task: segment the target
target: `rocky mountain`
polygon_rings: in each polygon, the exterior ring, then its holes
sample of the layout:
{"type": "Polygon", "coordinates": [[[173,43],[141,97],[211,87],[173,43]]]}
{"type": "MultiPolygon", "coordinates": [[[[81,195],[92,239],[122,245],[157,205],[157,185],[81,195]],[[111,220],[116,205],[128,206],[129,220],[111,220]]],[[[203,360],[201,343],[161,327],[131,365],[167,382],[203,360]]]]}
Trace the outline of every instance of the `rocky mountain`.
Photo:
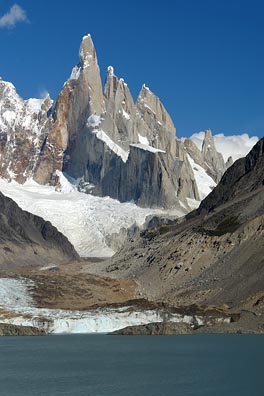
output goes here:
{"type": "Polygon", "coordinates": [[[89,34],[83,38],[79,53],[79,62],[73,69],[69,79],[65,83],[54,106],[48,95],[44,100],[30,99],[25,101],[17,94],[13,85],[0,80],[0,176],[9,179],[14,179],[20,183],[31,177],[41,184],[58,184],[57,171],[62,171],[79,181],[81,190],[100,196],[109,196],[123,202],[132,200],[141,206],[173,207],[181,202],[188,207],[188,198],[198,200],[204,196],[197,185],[196,169],[193,163],[200,165],[209,174],[208,193],[220,179],[226,167],[222,157],[215,149],[213,138],[210,131],[206,131],[202,152],[187,138],[184,143],[175,137],[175,127],[169,115],[158,97],[151,92],[149,88],[143,85],[135,104],[126,83],[115,75],[113,68],[109,66],[104,86],[102,85],[96,52],[91,38],[89,34]]]}
{"type": "Polygon", "coordinates": [[[222,309],[240,312],[244,309],[251,311],[252,320],[260,316],[264,306],[264,266],[263,259],[264,249],[263,244],[264,230],[263,226],[264,210],[264,186],[263,182],[264,166],[264,139],[261,139],[253,148],[246,157],[235,162],[225,173],[218,185],[201,204],[197,210],[190,213],[184,218],[166,222],[163,218],[160,226],[157,220],[149,223],[149,227],[133,236],[127,244],[112,258],[111,263],[106,266],[106,270],[113,276],[133,278],[137,281],[141,288],[142,294],[151,300],[160,301],[183,306],[189,306],[194,303],[203,306],[216,306],[222,309]]]}
{"type": "Polygon", "coordinates": [[[55,261],[59,263],[79,258],[73,247],[64,235],[59,232],[56,228],[52,226],[50,222],[44,221],[43,219],[28,212],[21,210],[14,201],[0,193],[0,268],[11,268],[25,265],[46,264],[55,261]]]}
{"type": "Polygon", "coordinates": [[[7,179],[14,179],[21,183],[27,179],[34,176],[41,155],[42,149],[52,124],[52,120],[50,116],[50,111],[52,106],[52,102],[49,96],[43,99],[29,99],[25,101],[18,95],[13,84],[4,81],[0,78],[0,176],[7,179]]]}

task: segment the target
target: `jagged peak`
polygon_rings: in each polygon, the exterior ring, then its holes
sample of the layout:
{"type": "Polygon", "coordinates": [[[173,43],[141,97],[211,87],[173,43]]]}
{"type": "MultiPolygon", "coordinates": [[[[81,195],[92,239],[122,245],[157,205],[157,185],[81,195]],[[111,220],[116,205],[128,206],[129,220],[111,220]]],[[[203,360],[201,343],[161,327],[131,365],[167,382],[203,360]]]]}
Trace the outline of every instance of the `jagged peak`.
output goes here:
{"type": "Polygon", "coordinates": [[[89,32],[88,34],[83,36],[82,40],[86,40],[84,39],[89,38],[91,39],[91,35],[89,32]]]}
{"type": "Polygon", "coordinates": [[[97,63],[97,58],[95,48],[90,34],[83,36],[83,38],[80,47],[79,54],[80,60],[83,65],[83,67],[88,67],[89,65],[89,60],[92,60],[97,63]]]}
{"type": "Polygon", "coordinates": [[[231,156],[229,156],[225,164],[226,168],[229,168],[232,164],[233,166],[234,160],[233,162],[233,157],[231,156]]]}
{"type": "Polygon", "coordinates": [[[127,92],[127,94],[131,95],[127,84],[124,80],[123,78],[118,78],[114,72],[114,68],[110,65],[107,69],[107,73],[105,82],[104,87],[104,96],[107,98],[114,97],[116,93],[117,90],[120,89],[127,92]]]}
{"type": "Polygon", "coordinates": [[[15,91],[16,91],[16,89],[14,85],[15,84],[13,84],[10,82],[3,80],[2,76],[0,79],[0,83],[1,85],[9,88],[15,91]]]}
{"type": "Polygon", "coordinates": [[[124,80],[124,78],[120,78],[119,81],[119,83],[123,86],[127,87],[127,84],[124,80]]]}
{"type": "Polygon", "coordinates": [[[108,66],[107,70],[107,74],[110,76],[114,76],[115,75],[114,72],[114,67],[112,66],[108,66]]]}
{"type": "Polygon", "coordinates": [[[148,86],[147,87],[145,83],[143,83],[142,88],[143,89],[144,89],[151,92],[148,86]]]}
{"type": "Polygon", "coordinates": [[[147,96],[148,95],[152,95],[156,96],[155,95],[145,83],[144,82],[141,88],[140,92],[138,96],[138,98],[143,98],[147,96]]]}
{"type": "Polygon", "coordinates": [[[163,106],[162,103],[157,95],[151,91],[149,87],[144,83],[142,86],[137,99],[137,103],[142,102],[151,104],[149,103],[154,102],[152,101],[159,103],[163,106]]]}
{"type": "Polygon", "coordinates": [[[202,147],[202,151],[213,149],[215,151],[216,151],[215,147],[214,140],[211,129],[209,128],[207,129],[206,129],[204,133],[204,137],[202,147]]]}
{"type": "Polygon", "coordinates": [[[212,138],[212,132],[210,128],[209,128],[205,130],[205,139],[208,138],[212,138]]]}
{"type": "Polygon", "coordinates": [[[160,99],[144,84],[143,84],[137,99],[136,104],[137,110],[143,115],[150,112],[152,117],[159,125],[164,127],[171,132],[174,137],[175,135],[175,128],[173,122],[171,118],[160,99]]]}

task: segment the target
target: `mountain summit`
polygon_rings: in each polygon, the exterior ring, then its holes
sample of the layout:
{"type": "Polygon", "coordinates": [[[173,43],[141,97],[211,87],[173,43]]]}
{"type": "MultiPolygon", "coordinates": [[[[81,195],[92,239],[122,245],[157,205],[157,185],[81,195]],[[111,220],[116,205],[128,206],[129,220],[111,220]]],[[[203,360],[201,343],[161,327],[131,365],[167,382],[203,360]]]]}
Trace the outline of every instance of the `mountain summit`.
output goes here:
{"type": "Polygon", "coordinates": [[[176,130],[168,113],[158,97],[147,87],[143,85],[135,104],[126,82],[116,76],[112,67],[108,67],[107,74],[104,86],[102,85],[96,52],[90,34],[83,37],[79,52],[79,63],[73,68],[69,78],[65,83],[55,103],[48,97],[42,100],[30,99],[26,101],[19,97],[12,84],[0,80],[0,149],[1,153],[0,166],[0,176],[22,182],[31,177],[40,184],[57,184],[56,170],[62,171],[77,180],[83,190],[99,196],[108,196],[122,201],[135,201],[139,206],[170,207],[180,203],[188,207],[188,198],[196,200],[200,199],[194,167],[187,157],[195,154],[194,162],[200,164],[214,181],[210,182],[209,191],[220,179],[226,167],[222,157],[215,149],[211,131],[206,132],[202,154],[198,152],[189,142],[185,144],[176,138],[176,130]]]}

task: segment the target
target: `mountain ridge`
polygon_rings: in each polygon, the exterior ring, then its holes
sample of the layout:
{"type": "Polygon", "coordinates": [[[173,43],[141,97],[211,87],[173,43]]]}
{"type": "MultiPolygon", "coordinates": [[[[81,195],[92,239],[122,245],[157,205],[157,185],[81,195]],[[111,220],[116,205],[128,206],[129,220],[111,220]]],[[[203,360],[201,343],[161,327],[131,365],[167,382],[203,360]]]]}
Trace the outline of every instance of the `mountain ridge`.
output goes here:
{"type": "MultiPolygon", "coordinates": [[[[176,130],[170,117],[159,98],[143,84],[135,103],[132,97],[127,84],[116,76],[112,67],[108,67],[105,84],[102,84],[96,52],[90,34],[83,37],[79,53],[80,61],[73,69],[69,78],[65,83],[55,103],[48,97],[41,101],[32,100],[24,101],[17,95],[13,86],[11,96],[24,109],[21,114],[22,122],[8,123],[5,116],[12,114],[12,119],[16,118],[17,108],[6,94],[6,84],[1,80],[2,94],[0,89],[0,127],[4,124],[1,140],[0,176],[22,182],[31,177],[40,184],[57,184],[56,171],[62,171],[88,185],[88,192],[101,196],[109,196],[122,202],[134,200],[139,206],[167,207],[178,206],[181,200],[188,208],[187,198],[196,200],[200,199],[196,178],[186,155],[186,146],[175,137],[176,130]],[[24,125],[23,120],[26,116],[28,106],[31,110],[28,123],[24,125]]],[[[214,147],[211,132],[206,133],[205,142],[211,139],[211,148],[201,155],[207,155],[207,165],[203,159],[203,165],[214,180],[219,180],[225,168],[225,164],[219,160],[219,155],[214,147]]]]}

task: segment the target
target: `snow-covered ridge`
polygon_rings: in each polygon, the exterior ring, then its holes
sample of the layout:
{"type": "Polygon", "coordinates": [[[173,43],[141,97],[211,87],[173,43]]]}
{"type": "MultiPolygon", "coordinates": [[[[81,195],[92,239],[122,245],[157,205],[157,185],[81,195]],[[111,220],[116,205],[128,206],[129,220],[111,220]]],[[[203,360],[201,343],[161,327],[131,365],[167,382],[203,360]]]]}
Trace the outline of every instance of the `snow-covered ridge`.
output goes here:
{"type": "Polygon", "coordinates": [[[41,113],[42,109],[43,102],[47,99],[47,97],[40,99],[31,98],[24,101],[18,94],[13,84],[9,82],[6,82],[0,79],[0,130],[9,134],[13,131],[18,127],[26,130],[30,130],[34,134],[39,135],[41,132],[41,124],[39,120],[38,114],[41,113]]]}
{"type": "MultiPolygon", "coordinates": [[[[41,217],[49,221],[70,240],[79,254],[84,257],[108,257],[113,255],[114,251],[109,246],[109,242],[112,234],[116,234],[120,232],[122,228],[126,229],[135,224],[142,226],[147,216],[153,214],[160,214],[165,213],[161,210],[146,208],[141,208],[132,203],[120,203],[119,201],[106,197],[102,198],[78,192],[72,184],[68,182],[61,172],[57,172],[60,178],[61,187],[61,191],[56,191],[54,187],[44,185],[40,185],[30,179],[22,185],[13,181],[9,183],[0,178],[0,190],[5,195],[13,199],[21,208],[41,217]]],[[[185,211],[178,211],[177,215],[183,215],[185,211]]]]}

